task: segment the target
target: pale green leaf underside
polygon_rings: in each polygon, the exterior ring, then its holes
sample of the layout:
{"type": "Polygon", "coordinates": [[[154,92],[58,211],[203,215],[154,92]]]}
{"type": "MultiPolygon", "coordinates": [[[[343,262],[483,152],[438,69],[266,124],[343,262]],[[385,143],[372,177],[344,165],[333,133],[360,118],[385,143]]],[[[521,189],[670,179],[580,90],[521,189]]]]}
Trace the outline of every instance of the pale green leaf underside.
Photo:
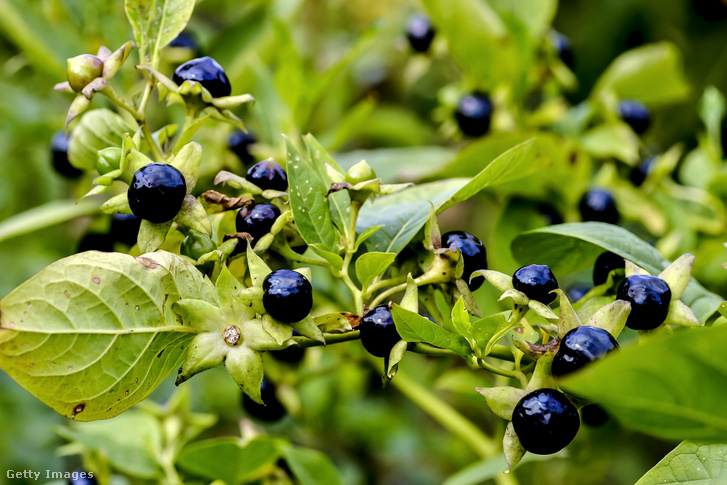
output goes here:
{"type": "Polygon", "coordinates": [[[191,16],[195,4],[195,0],[126,0],[125,5],[127,17],[133,29],[136,41],[143,57],[150,56],[152,65],[156,65],[159,51],[171,42],[185,27],[191,16]]]}
{"type": "Polygon", "coordinates": [[[197,291],[187,278],[176,280],[164,266],[147,257],[136,258],[118,253],[84,252],[57,261],[17,288],[0,302],[2,309],[0,320],[0,367],[29,392],[62,415],[83,421],[113,417],[148,396],[169,373],[178,367],[195,332],[173,313],[172,306],[181,293],[190,296],[197,291]]]}
{"type": "Polygon", "coordinates": [[[727,483],[727,443],[712,443],[683,441],[639,480],[636,485],[659,485],[668,484],[695,485],[719,485],[727,483]]]}

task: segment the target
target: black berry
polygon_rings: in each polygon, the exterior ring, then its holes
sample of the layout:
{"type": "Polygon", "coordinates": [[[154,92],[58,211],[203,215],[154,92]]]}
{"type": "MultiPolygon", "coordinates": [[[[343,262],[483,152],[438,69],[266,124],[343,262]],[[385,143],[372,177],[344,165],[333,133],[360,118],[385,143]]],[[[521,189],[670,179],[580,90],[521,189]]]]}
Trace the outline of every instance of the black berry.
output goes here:
{"type": "Polygon", "coordinates": [[[567,294],[568,298],[571,302],[575,302],[579,300],[583,297],[590,291],[591,287],[583,285],[575,285],[567,290],[567,294]]]}
{"type": "Polygon", "coordinates": [[[563,217],[553,205],[546,203],[539,203],[537,206],[537,210],[544,216],[549,225],[555,225],[564,223],[563,217]]]}
{"type": "Polygon", "coordinates": [[[630,170],[629,174],[629,178],[632,183],[635,187],[639,187],[643,184],[653,167],[656,158],[652,156],[645,159],[638,165],[630,170]]]}
{"type": "Polygon", "coordinates": [[[78,252],[92,251],[113,252],[114,248],[114,240],[108,234],[96,233],[88,233],[79,241],[78,252]]]}
{"type": "Polygon", "coordinates": [[[521,267],[513,274],[512,281],[513,287],[517,290],[523,293],[531,299],[547,304],[552,303],[556,298],[556,294],[550,292],[558,288],[558,282],[548,265],[542,265],[532,264],[521,267]]]}
{"type": "Polygon", "coordinates": [[[221,66],[213,59],[209,57],[204,57],[193,59],[179,66],[175,71],[173,77],[174,82],[179,85],[188,80],[198,82],[209,91],[213,98],[222,97],[231,95],[231,86],[227,77],[221,66]]]}
{"type": "Polygon", "coordinates": [[[168,44],[167,47],[178,48],[183,48],[188,49],[192,51],[197,52],[199,48],[197,41],[191,33],[187,32],[182,32],[168,44]]]}
{"type": "Polygon", "coordinates": [[[286,173],[280,164],[272,160],[264,160],[252,166],[247,172],[246,179],[263,190],[268,190],[285,191],[288,187],[288,181],[286,173]]]}
{"type": "Polygon", "coordinates": [[[601,358],[607,353],[619,348],[617,341],[608,331],[596,327],[582,326],[569,331],[561,341],[559,349],[553,359],[552,366],[552,375],[561,376],[577,370],[597,359],[601,358]]]}
{"type": "MultiPolygon", "coordinates": [[[[256,204],[253,206],[246,206],[239,210],[236,219],[236,228],[237,232],[247,232],[252,238],[253,248],[257,241],[263,236],[269,233],[276,219],[280,216],[280,212],[278,208],[270,204],[256,204]]],[[[238,244],[235,252],[245,251],[247,247],[247,243],[242,239],[238,244]]]]}
{"type": "Polygon", "coordinates": [[[96,485],[97,481],[93,474],[82,469],[77,469],[71,473],[71,475],[67,482],[68,485],[96,485]]]}
{"type": "Polygon", "coordinates": [[[70,164],[68,156],[69,140],[67,139],[63,130],[62,130],[55,133],[51,140],[51,153],[53,166],[56,171],[61,175],[68,178],[76,178],[83,174],[83,171],[70,164]]]}
{"type": "Polygon", "coordinates": [[[264,405],[259,404],[243,393],[242,398],[242,406],[246,413],[253,418],[263,421],[278,421],[286,415],[286,410],[277,398],[276,387],[273,383],[264,377],[261,384],[261,397],[264,405]]]}
{"type": "Polygon", "coordinates": [[[470,277],[475,270],[487,269],[486,249],[481,241],[473,235],[463,231],[451,231],[442,235],[442,247],[454,250],[458,249],[462,256],[463,260],[463,270],[462,279],[469,284],[470,291],[474,291],[480,287],[484,281],[484,277],[477,277],[470,283],[470,277]]]}
{"type": "Polygon", "coordinates": [[[271,272],[263,281],[263,305],[267,313],[277,320],[289,323],[297,322],[304,319],[310,312],[313,306],[312,291],[312,286],[306,277],[299,273],[291,270],[283,269],[271,272]]]}
{"type": "Polygon", "coordinates": [[[633,100],[624,100],[620,102],[618,109],[619,115],[624,122],[629,125],[636,134],[641,135],[647,131],[651,123],[651,113],[649,109],[639,101],[633,100]]]}
{"type": "Polygon", "coordinates": [[[611,271],[625,268],[625,261],[623,257],[611,252],[605,252],[599,255],[594,264],[593,273],[593,278],[594,286],[602,285],[606,282],[611,271]]]}
{"type": "Polygon", "coordinates": [[[583,221],[591,221],[602,222],[612,224],[616,224],[619,219],[619,213],[613,195],[607,191],[599,189],[591,189],[580,199],[579,208],[583,221]]]}
{"type": "Polygon", "coordinates": [[[136,171],[128,190],[129,205],[133,214],[139,218],[155,223],[160,223],[172,220],[180,210],[186,194],[186,184],[183,176],[175,167],[162,163],[153,163],[145,166],[136,171]]]}
{"type": "Polygon", "coordinates": [[[668,284],[659,277],[648,275],[630,275],[620,285],[617,292],[617,298],[631,303],[631,311],[626,322],[627,327],[637,330],[648,330],[656,328],[664,322],[668,313],[672,295],[668,284]]]}
{"type": "Polygon", "coordinates": [[[419,14],[415,14],[410,17],[407,24],[407,37],[411,46],[414,51],[423,53],[428,51],[435,34],[435,32],[428,17],[419,14]]]}
{"type": "Polygon", "coordinates": [[[136,242],[141,222],[141,219],[132,214],[114,214],[112,218],[110,229],[110,234],[113,239],[132,247],[136,242]]]}
{"type": "Polygon", "coordinates": [[[393,347],[401,338],[397,331],[389,308],[385,305],[380,305],[366,313],[358,327],[362,344],[369,353],[377,357],[388,357],[393,347]]]}
{"type": "Polygon", "coordinates": [[[460,102],[457,110],[455,116],[461,131],[466,135],[473,137],[478,137],[484,135],[489,131],[491,119],[493,111],[493,105],[489,97],[482,93],[474,93],[463,98],[460,102]]]}
{"type": "Polygon", "coordinates": [[[601,426],[607,422],[609,418],[609,416],[603,408],[596,404],[589,404],[581,408],[581,419],[584,424],[588,426],[595,427],[601,426]]]}
{"type": "Polygon", "coordinates": [[[532,392],[523,397],[514,408],[512,419],[513,428],[524,448],[531,453],[542,455],[552,454],[558,452],[570,443],[577,435],[580,425],[580,419],[577,410],[564,394],[554,389],[544,388],[532,392]]]}
{"type": "Polygon", "coordinates": [[[570,39],[564,35],[558,32],[554,31],[550,37],[550,41],[562,62],[571,69],[573,68],[573,56],[570,39]]]}
{"type": "Polygon", "coordinates": [[[253,134],[249,130],[247,133],[241,130],[237,130],[230,135],[228,139],[228,147],[232,152],[236,154],[241,161],[246,164],[252,163],[254,162],[254,158],[249,150],[251,145],[257,142],[257,141],[253,134]]]}

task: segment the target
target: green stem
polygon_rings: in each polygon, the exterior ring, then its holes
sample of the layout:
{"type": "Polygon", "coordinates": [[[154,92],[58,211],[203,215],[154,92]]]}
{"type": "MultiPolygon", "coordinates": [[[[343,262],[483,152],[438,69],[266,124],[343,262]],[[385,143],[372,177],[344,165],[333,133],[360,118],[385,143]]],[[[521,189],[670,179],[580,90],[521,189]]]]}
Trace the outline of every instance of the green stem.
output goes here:
{"type": "Polygon", "coordinates": [[[110,85],[99,92],[105,96],[116,105],[130,113],[137,122],[142,123],[144,120],[144,115],[139,111],[125,101],[124,99],[120,98],[110,85]]]}
{"type": "MultiPolygon", "coordinates": [[[[375,307],[392,295],[406,290],[407,283],[405,282],[389,289],[378,295],[373,301],[370,306],[375,307]]],[[[429,284],[440,282],[439,273],[428,272],[413,280],[417,286],[422,286],[429,284]]]]}
{"type": "Polygon", "coordinates": [[[297,253],[290,248],[287,242],[278,242],[277,237],[276,239],[271,248],[271,249],[287,259],[293,261],[308,265],[320,266],[325,268],[335,275],[337,272],[330,263],[324,260],[313,259],[297,253]]]}
{"type": "Polygon", "coordinates": [[[356,340],[360,339],[360,333],[358,330],[349,332],[337,334],[324,334],[325,343],[302,336],[291,338],[298,343],[299,347],[304,348],[320,346],[356,340]]]}
{"type": "Polygon", "coordinates": [[[351,208],[351,216],[349,228],[349,237],[346,242],[346,246],[344,259],[340,277],[351,293],[354,299],[355,310],[358,315],[363,315],[364,307],[362,291],[352,281],[349,274],[349,267],[355,252],[356,226],[358,215],[363,204],[357,201],[352,201],[351,208]]]}
{"type": "Polygon", "coordinates": [[[375,292],[382,288],[386,287],[390,287],[406,283],[407,279],[407,275],[403,275],[398,277],[376,281],[371,284],[367,289],[363,296],[366,298],[375,292]]]}

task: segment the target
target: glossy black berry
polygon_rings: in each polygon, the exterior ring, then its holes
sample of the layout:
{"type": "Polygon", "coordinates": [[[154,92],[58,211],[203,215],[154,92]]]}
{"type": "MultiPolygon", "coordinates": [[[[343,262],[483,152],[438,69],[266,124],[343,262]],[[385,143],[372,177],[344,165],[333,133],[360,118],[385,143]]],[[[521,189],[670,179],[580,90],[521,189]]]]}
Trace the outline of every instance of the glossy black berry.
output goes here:
{"type": "Polygon", "coordinates": [[[531,299],[547,304],[552,303],[556,298],[556,294],[550,292],[558,288],[558,282],[548,265],[542,265],[532,264],[521,267],[513,274],[512,281],[513,287],[517,290],[523,293],[531,299]]]}
{"type": "Polygon", "coordinates": [[[132,214],[113,214],[110,229],[110,236],[115,240],[123,243],[129,246],[133,246],[136,242],[141,222],[141,219],[132,214]]]}
{"type": "Polygon", "coordinates": [[[300,273],[290,270],[283,269],[271,272],[263,281],[263,305],[267,313],[277,320],[289,323],[297,322],[304,319],[310,312],[313,306],[312,287],[307,278],[300,273]]]}
{"type": "Polygon", "coordinates": [[[380,305],[366,313],[358,327],[360,331],[360,339],[365,349],[372,355],[379,357],[387,357],[390,353],[393,346],[402,339],[397,331],[389,308],[385,305],[380,305]]]}
{"type": "Polygon", "coordinates": [[[255,159],[249,151],[251,145],[257,142],[257,141],[253,134],[249,130],[247,133],[241,130],[237,130],[230,135],[228,139],[228,147],[243,163],[248,164],[253,163],[255,159]]]}
{"type": "Polygon", "coordinates": [[[452,250],[459,250],[463,259],[463,270],[462,279],[467,282],[472,292],[481,287],[485,277],[477,277],[470,282],[470,277],[475,270],[487,269],[487,260],[486,249],[481,241],[473,235],[463,231],[452,231],[443,234],[441,239],[443,248],[448,248],[452,250]]]}
{"type": "Polygon", "coordinates": [[[213,98],[222,97],[231,95],[231,86],[227,77],[222,67],[213,59],[209,57],[204,57],[193,59],[181,65],[175,70],[173,78],[174,82],[179,85],[188,80],[198,82],[209,91],[213,98]]]}
{"type": "Polygon", "coordinates": [[[558,452],[570,443],[577,435],[580,425],[580,418],[577,410],[564,394],[554,389],[544,388],[532,392],[523,397],[514,408],[512,419],[513,428],[524,448],[531,453],[542,455],[552,454],[558,452]]]}
{"type": "Polygon", "coordinates": [[[618,109],[619,115],[624,122],[629,125],[636,134],[641,135],[647,131],[651,123],[651,112],[645,105],[638,101],[634,100],[624,100],[620,102],[618,109]]]}
{"type": "Polygon", "coordinates": [[[176,48],[183,48],[191,50],[196,52],[200,48],[194,36],[188,32],[182,32],[168,44],[167,47],[176,48]]]}
{"type": "Polygon", "coordinates": [[[288,187],[288,183],[287,174],[280,164],[272,160],[264,160],[252,166],[248,171],[245,179],[254,184],[263,190],[267,190],[286,191],[288,187]]]}
{"type": "Polygon", "coordinates": [[[97,481],[93,473],[86,471],[82,469],[77,469],[71,473],[71,475],[67,482],[68,485],[97,485],[97,481]]]}
{"type": "Polygon", "coordinates": [[[61,130],[54,134],[51,140],[51,153],[53,166],[56,171],[61,175],[68,178],[76,178],[83,174],[83,171],[70,164],[68,156],[69,141],[66,137],[64,132],[61,130]]]}
{"type": "Polygon", "coordinates": [[[603,408],[596,404],[589,404],[581,408],[581,419],[584,424],[591,427],[596,427],[604,425],[609,420],[609,416],[603,408]]]}
{"type": "MultiPolygon", "coordinates": [[[[253,247],[261,237],[269,233],[276,219],[280,216],[280,212],[278,208],[270,204],[256,204],[253,206],[247,206],[240,209],[236,217],[236,228],[237,232],[247,232],[253,239],[253,247]]],[[[247,247],[246,241],[242,240],[237,245],[236,252],[245,251],[247,247]]]]}
{"type": "Polygon", "coordinates": [[[645,159],[638,165],[630,170],[629,174],[629,178],[632,183],[635,187],[639,187],[643,184],[651,170],[653,169],[654,163],[656,158],[652,156],[645,159]]]}
{"type": "Polygon", "coordinates": [[[493,112],[493,105],[489,97],[482,93],[475,93],[462,98],[455,114],[460,129],[464,134],[473,137],[478,137],[484,135],[489,131],[491,119],[493,112]]]}
{"type": "Polygon", "coordinates": [[[276,387],[272,382],[264,377],[261,384],[261,397],[265,405],[260,405],[245,394],[242,395],[242,406],[245,412],[251,417],[263,421],[271,422],[281,420],[286,414],[286,410],[277,398],[276,387]]]}
{"type": "Polygon", "coordinates": [[[180,210],[186,194],[186,184],[183,176],[175,167],[162,163],[151,163],[137,170],[128,189],[129,206],[134,215],[141,219],[156,223],[166,222],[172,220],[180,210]]]}
{"type": "Polygon", "coordinates": [[[593,278],[594,286],[602,285],[606,282],[611,271],[625,268],[625,261],[623,257],[611,252],[604,252],[598,256],[594,264],[593,271],[593,278]]]}
{"type": "Polygon", "coordinates": [[[552,366],[552,375],[561,376],[575,371],[595,360],[603,357],[607,353],[619,348],[617,341],[608,331],[596,327],[582,326],[569,331],[561,341],[559,349],[553,359],[552,366]]]}
{"type": "Polygon", "coordinates": [[[619,214],[614,197],[610,192],[600,189],[591,189],[580,199],[579,208],[583,221],[589,221],[602,222],[612,224],[616,224],[619,219],[619,214]]]}
{"type": "Polygon", "coordinates": [[[563,34],[554,31],[550,37],[550,41],[561,61],[567,66],[572,69],[573,67],[573,55],[570,40],[563,34]]]}
{"type": "Polygon", "coordinates": [[[664,322],[668,313],[672,295],[668,284],[659,277],[648,275],[630,275],[620,285],[617,292],[617,298],[631,303],[631,311],[626,322],[627,327],[637,330],[648,330],[656,328],[664,322]]]}
{"type": "Polygon", "coordinates": [[[407,24],[407,37],[411,46],[414,51],[423,53],[428,51],[435,34],[429,18],[420,14],[415,14],[410,17],[407,24]]]}
{"type": "Polygon", "coordinates": [[[538,212],[544,216],[546,220],[549,225],[555,225],[564,223],[563,217],[553,205],[546,203],[538,203],[537,208],[538,212]]]}

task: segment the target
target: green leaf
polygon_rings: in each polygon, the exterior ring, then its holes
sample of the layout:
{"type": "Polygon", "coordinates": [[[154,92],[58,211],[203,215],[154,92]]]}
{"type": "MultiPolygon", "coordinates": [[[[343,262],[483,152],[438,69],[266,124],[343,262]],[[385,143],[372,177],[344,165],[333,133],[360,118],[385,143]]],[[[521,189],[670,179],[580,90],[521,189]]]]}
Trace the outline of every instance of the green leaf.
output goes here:
{"type": "Polygon", "coordinates": [[[294,214],[296,226],[304,240],[309,244],[321,243],[325,249],[332,251],[337,243],[336,232],[332,221],[330,207],[326,197],[329,186],[313,167],[298,151],[291,141],[286,138],[287,162],[287,169],[290,188],[289,192],[291,208],[294,214]]]}
{"type": "Polygon", "coordinates": [[[369,150],[357,150],[336,154],[337,159],[341,166],[346,170],[360,161],[365,160],[382,180],[388,183],[402,181],[416,181],[436,174],[455,157],[456,153],[452,148],[436,146],[414,146],[412,147],[388,148],[369,150]]]}
{"type": "MultiPolygon", "coordinates": [[[[18,383],[36,397],[62,415],[81,421],[109,418],[117,415],[148,396],[170,372],[178,368],[196,331],[180,322],[172,310],[173,303],[180,299],[180,293],[189,293],[168,270],[154,260],[143,256],[138,258],[118,253],[84,252],[57,261],[17,288],[1,301],[0,366],[18,383]]],[[[189,265],[177,256],[181,265],[189,265]]]]}
{"type": "Polygon", "coordinates": [[[75,168],[91,171],[96,169],[97,151],[110,147],[121,147],[124,133],[129,133],[133,134],[136,129],[130,125],[119,115],[107,109],[96,109],[85,114],[74,128],[70,137],[68,153],[69,161],[75,168]]]}
{"type": "Polygon", "coordinates": [[[358,251],[360,245],[380,229],[384,226],[382,224],[377,226],[372,226],[365,229],[360,233],[356,239],[354,247],[355,251],[358,251]]]}
{"type": "Polygon", "coordinates": [[[99,211],[98,202],[90,199],[84,199],[77,202],[70,200],[59,200],[46,203],[10,217],[0,222],[0,242],[8,239],[26,234],[74,219],[78,217],[91,215],[99,211]]]}
{"type": "Polygon", "coordinates": [[[342,485],[343,481],[335,467],[328,457],[320,451],[287,445],[281,447],[283,456],[293,473],[301,485],[342,485]]]}
{"type": "Polygon", "coordinates": [[[727,378],[727,364],[723,358],[723,350],[727,344],[727,325],[710,328],[696,328],[663,337],[653,337],[641,345],[625,348],[559,382],[564,389],[598,403],[625,426],[666,439],[707,439],[727,437],[727,408],[723,405],[727,397],[727,390],[723,384],[727,378]]]}
{"type": "Polygon", "coordinates": [[[158,479],[165,476],[157,457],[161,455],[162,445],[162,431],[159,421],[149,414],[133,410],[112,419],[90,423],[85,423],[81,426],[76,424],[58,429],[58,433],[65,439],[81,444],[85,449],[105,455],[113,468],[135,477],[149,479],[158,479]]]}
{"type": "Polygon", "coordinates": [[[690,87],[684,73],[682,59],[679,49],[674,45],[668,42],[659,42],[638,47],[624,53],[615,59],[604,72],[596,83],[593,92],[598,93],[605,90],[612,91],[621,99],[631,98],[639,100],[647,104],[665,104],[677,102],[685,99],[689,95],[690,87]]]}
{"type": "MultiPolygon", "coordinates": [[[[537,261],[541,264],[548,264],[558,277],[591,267],[598,256],[605,251],[611,251],[631,261],[656,275],[669,265],[656,249],[627,230],[617,226],[594,222],[570,223],[546,227],[526,232],[517,237],[512,244],[512,250],[516,259],[525,264],[537,261]]],[[[705,323],[716,311],[723,299],[717,295],[708,291],[692,278],[681,300],[691,308],[701,323],[705,323]]]]}
{"type": "Polygon", "coordinates": [[[452,310],[452,322],[455,329],[462,336],[469,340],[472,327],[470,320],[470,316],[465,307],[464,299],[460,297],[455,304],[452,310]]]}
{"type": "MultiPolygon", "coordinates": [[[[500,475],[509,468],[505,458],[504,454],[499,454],[494,457],[482,460],[469,465],[445,480],[442,485],[479,485],[500,475]]],[[[520,465],[533,461],[545,461],[557,458],[565,458],[565,452],[559,452],[558,454],[550,455],[537,455],[530,453],[525,455],[519,462],[520,465]]]]}
{"type": "Polygon", "coordinates": [[[510,149],[495,159],[466,184],[462,187],[444,203],[437,208],[438,215],[448,208],[472,197],[485,188],[514,181],[544,170],[549,166],[545,160],[539,160],[534,148],[534,140],[528,140],[510,149]]]}
{"type": "Polygon", "coordinates": [[[720,443],[684,441],[668,454],[639,480],[635,485],[656,485],[671,484],[694,485],[719,485],[727,482],[727,470],[724,466],[724,456],[727,449],[727,442],[720,443]]]}
{"type": "Polygon", "coordinates": [[[706,127],[709,138],[712,142],[716,150],[721,150],[720,144],[722,139],[721,130],[721,125],[724,118],[727,107],[727,102],[724,95],[715,87],[710,85],[705,90],[699,102],[699,111],[700,117],[706,127]]]}
{"type": "Polygon", "coordinates": [[[318,256],[323,259],[327,261],[336,269],[340,271],[343,266],[343,258],[338,254],[324,249],[321,243],[309,245],[310,250],[318,256]]]}
{"type": "Polygon", "coordinates": [[[498,334],[502,330],[510,326],[503,314],[496,314],[487,316],[472,323],[471,331],[470,334],[482,351],[483,356],[486,356],[491,348],[496,342],[491,342],[494,336],[498,334]]]}
{"type": "Polygon", "coordinates": [[[355,267],[357,276],[361,285],[365,288],[372,282],[375,277],[382,275],[386,270],[394,261],[396,257],[396,253],[367,252],[363,254],[356,260],[355,267]]]}
{"type": "Polygon", "coordinates": [[[230,485],[238,484],[253,476],[263,468],[275,462],[280,456],[276,440],[273,438],[262,436],[249,441],[245,446],[241,445],[239,439],[230,437],[209,439],[195,442],[188,445],[183,448],[176,463],[183,470],[193,475],[213,480],[221,480],[230,485]]]}
{"type": "Polygon", "coordinates": [[[556,12],[558,4],[557,0],[490,0],[489,2],[502,18],[511,17],[516,19],[525,26],[532,39],[536,39],[543,35],[550,26],[556,12]]]}
{"type": "Polygon", "coordinates": [[[242,391],[259,404],[264,404],[261,395],[261,386],[264,375],[263,361],[261,353],[253,350],[244,345],[238,345],[229,351],[225,359],[225,365],[229,373],[241,389],[242,391]]]}
{"type": "Polygon", "coordinates": [[[639,160],[639,140],[635,133],[624,123],[616,121],[611,123],[598,126],[583,134],[580,140],[581,147],[593,156],[600,158],[614,157],[632,165],[636,164],[639,160]]]}
{"type": "Polygon", "coordinates": [[[374,251],[399,253],[414,237],[425,224],[428,218],[431,204],[437,207],[444,202],[466,183],[467,179],[459,178],[424,184],[408,189],[394,195],[379,197],[374,202],[367,202],[361,209],[357,223],[357,230],[360,234],[369,227],[383,225],[383,227],[368,238],[366,245],[369,250],[374,251]]]}
{"type": "Polygon", "coordinates": [[[134,32],[135,39],[140,51],[141,62],[150,62],[155,69],[158,63],[159,51],[177,37],[184,29],[191,16],[195,4],[195,0],[125,0],[125,6],[126,14],[134,32]]]}
{"type": "Polygon", "coordinates": [[[465,338],[452,333],[416,313],[403,309],[398,305],[394,304],[392,308],[392,314],[397,330],[402,338],[409,342],[424,342],[442,348],[451,350],[464,358],[469,357],[471,350],[465,338]]]}

